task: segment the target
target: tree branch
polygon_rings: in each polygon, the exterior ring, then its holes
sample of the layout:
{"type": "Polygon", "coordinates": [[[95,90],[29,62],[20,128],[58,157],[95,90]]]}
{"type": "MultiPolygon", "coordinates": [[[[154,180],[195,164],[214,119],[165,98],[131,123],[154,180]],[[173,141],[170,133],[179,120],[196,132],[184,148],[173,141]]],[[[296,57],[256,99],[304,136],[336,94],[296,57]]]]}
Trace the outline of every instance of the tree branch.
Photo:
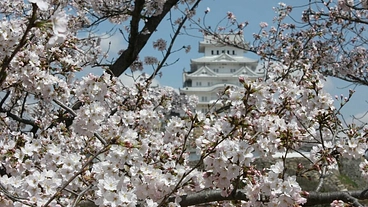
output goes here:
{"type": "MultiPolygon", "coordinates": [[[[147,82],[149,82],[155,78],[155,77],[161,69],[166,62],[166,61],[171,54],[171,51],[174,44],[184,25],[188,18],[188,17],[186,14],[182,21],[179,25],[176,31],[173,36],[170,44],[167,50],[166,54],[160,63],[157,67],[154,72],[147,80],[147,82]]],[[[194,4],[189,11],[193,11],[198,5],[201,1],[202,0],[197,0],[194,4]]]]}
{"type": "MultiPolygon", "coordinates": [[[[335,200],[342,200],[345,202],[353,203],[354,206],[363,206],[357,200],[363,200],[368,199],[368,194],[362,194],[362,191],[345,191],[343,192],[329,192],[325,193],[315,192],[309,192],[307,199],[307,203],[303,206],[311,206],[319,204],[328,204],[335,200]]],[[[206,203],[210,202],[232,200],[241,200],[245,201],[249,200],[244,190],[239,190],[227,197],[223,197],[220,190],[210,190],[188,195],[181,196],[182,201],[181,199],[180,206],[187,206],[206,203]]],[[[175,197],[172,197],[168,200],[171,202],[175,202],[175,197]]],[[[259,202],[267,202],[267,199],[260,199],[259,202]]]]}
{"type": "Polygon", "coordinates": [[[7,116],[18,122],[26,124],[26,125],[37,126],[37,125],[34,120],[26,119],[24,119],[14,114],[9,111],[5,110],[1,108],[0,107],[0,112],[5,113],[6,113],[6,117],[7,116]]]}
{"type": "MultiPolygon", "coordinates": [[[[357,199],[362,200],[368,199],[368,194],[361,193],[363,192],[361,191],[341,191],[339,192],[323,192],[325,193],[317,192],[309,192],[309,194],[307,198],[307,202],[304,206],[311,206],[319,204],[328,204],[332,202],[334,200],[342,200],[345,202],[349,202],[354,203],[354,206],[356,206],[357,199]]],[[[363,205],[359,205],[357,206],[361,206],[363,205]]]]}
{"type": "MultiPolygon", "coordinates": [[[[307,203],[302,206],[310,206],[322,204],[329,204],[335,200],[341,200],[347,203],[351,203],[355,206],[362,206],[357,199],[364,200],[368,199],[368,193],[364,193],[363,191],[342,191],[338,192],[323,192],[325,193],[317,192],[309,192],[309,195],[305,198],[307,198],[307,203]]],[[[221,190],[207,190],[187,195],[180,196],[181,200],[180,205],[183,207],[208,203],[210,202],[223,201],[239,200],[248,201],[247,192],[244,190],[238,190],[227,197],[223,197],[221,194],[221,190]]],[[[93,202],[84,200],[79,203],[78,206],[82,206],[97,207],[93,202]]],[[[266,196],[260,196],[259,202],[268,202],[266,196]]],[[[173,196],[168,199],[169,202],[174,202],[177,197],[173,196]]],[[[136,206],[140,206],[139,204],[136,206]]]]}
{"type": "Polygon", "coordinates": [[[140,13],[143,7],[144,1],[142,0],[136,0],[136,4],[132,14],[131,28],[128,47],[109,68],[112,75],[118,77],[127,70],[128,67],[133,63],[137,56],[145,45],[164,17],[179,0],[169,0],[164,4],[163,9],[161,14],[147,18],[146,24],[138,34],[137,27],[141,17],[140,13]],[[150,32],[144,32],[148,30],[150,32]]]}
{"type": "Polygon", "coordinates": [[[5,80],[7,75],[7,71],[6,70],[13,59],[16,55],[27,42],[28,41],[27,37],[35,23],[37,14],[37,8],[38,10],[37,4],[33,3],[32,4],[32,14],[30,18],[29,17],[29,22],[25,31],[19,43],[10,56],[6,56],[3,61],[1,65],[0,74],[0,87],[5,80]]]}

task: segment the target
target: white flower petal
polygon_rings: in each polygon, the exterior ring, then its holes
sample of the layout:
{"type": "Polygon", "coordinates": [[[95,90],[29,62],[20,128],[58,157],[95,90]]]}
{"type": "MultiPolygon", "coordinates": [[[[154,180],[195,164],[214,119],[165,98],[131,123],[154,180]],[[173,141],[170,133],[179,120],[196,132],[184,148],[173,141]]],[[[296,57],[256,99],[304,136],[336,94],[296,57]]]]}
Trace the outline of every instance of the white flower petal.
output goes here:
{"type": "Polygon", "coordinates": [[[35,3],[38,7],[40,10],[44,11],[48,10],[49,6],[49,5],[46,1],[40,0],[29,0],[30,3],[35,3]]]}

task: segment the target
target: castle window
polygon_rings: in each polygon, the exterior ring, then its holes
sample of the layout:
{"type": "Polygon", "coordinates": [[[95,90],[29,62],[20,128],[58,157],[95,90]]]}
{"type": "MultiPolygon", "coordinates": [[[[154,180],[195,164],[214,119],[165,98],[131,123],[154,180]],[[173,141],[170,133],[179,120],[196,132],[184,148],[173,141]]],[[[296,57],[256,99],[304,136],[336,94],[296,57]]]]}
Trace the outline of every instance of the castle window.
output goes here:
{"type": "Polygon", "coordinates": [[[201,86],[201,82],[196,82],[196,86],[201,86]]]}
{"type": "Polygon", "coordinates": [[[211,82],[208,82],[207,86],[211,86],[211,82]]]}
{"type": "Polygon", "coordinates": [[[222,53],[225,53],[225,50],[222,50],[222,53]]]}
{"type": "Polygon", "coordinates": [[[227,54],[230,54],[230,52],[231,51],[227,50],[227,54]]]}
{"type": "Polygon", "coordinates": [[[217,50],[217,55],[219,55],[219,50],[217,50]]]}
{"type": "Polygon", "coordinates": [[[235,69],[230,69],[230,72],[233,73],[237,70],[235,69]]]}
{"type": "Polygon", "coordinates": [[[212,49],[211,51],[211,55],[214,55],[214,51],[212,49]]]}
{"type": "Polygon", "coordinates": [[[235,50],[232,50],[232,54],[235,55],[235,50]]]}
{"type": "Polygon", "coordinates": [[[206,96],[202,96],[201,98],[202,102],[206,102],[207,101],[207,97],[206,96]]]}
{"type": "Polygon", "coordinates": [[[220,71],[218,69],[214,69],[214,72],[218,73],[220,71]]]}

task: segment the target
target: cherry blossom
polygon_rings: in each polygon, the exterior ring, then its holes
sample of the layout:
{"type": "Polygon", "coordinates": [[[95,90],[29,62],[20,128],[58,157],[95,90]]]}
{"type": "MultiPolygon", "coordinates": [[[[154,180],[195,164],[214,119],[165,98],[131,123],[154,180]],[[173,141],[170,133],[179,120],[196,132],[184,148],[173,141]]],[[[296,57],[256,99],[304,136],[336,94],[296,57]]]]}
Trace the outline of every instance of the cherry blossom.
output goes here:
{"type": "Polygon", "coordinates": [[[165,50],[167,46],[166,47],[167,43],[166,40],[165,40],[161,38],[159,39],[153,43],[153,47],[160,51],[164,51],[165,50]]]}
{"type": "Polygon", "coordinates": [[[260,25],[261,28],[264,28],[268,26],[269,25],[265,22],[261,22],[260,25]]]}
{"type": "Polygon", "coordinates": [[[47,3],[45,0],[29,0],[30,3],[35,3],[38,7],[39,9],[40,7],[40,10],[46,11],[49,7],[48,1],[47,3]]]}
{"type": "Polygon", "coordinates": [[[148,65],[153,65],[158,63],[158,61],[156,57],[152,57],[149,56],[145,57],[144,62],[144,63],[148,65]]]}
{"type": "Polygon", "coordinates": [[[48,44],[53,45],[57,43],[60,43],[64,41],[67,35],[68,21],[67,15],[63,12],[56,12],[51,18],[52,23],[52,27],[54,35],[49,40],[48,44]]]}

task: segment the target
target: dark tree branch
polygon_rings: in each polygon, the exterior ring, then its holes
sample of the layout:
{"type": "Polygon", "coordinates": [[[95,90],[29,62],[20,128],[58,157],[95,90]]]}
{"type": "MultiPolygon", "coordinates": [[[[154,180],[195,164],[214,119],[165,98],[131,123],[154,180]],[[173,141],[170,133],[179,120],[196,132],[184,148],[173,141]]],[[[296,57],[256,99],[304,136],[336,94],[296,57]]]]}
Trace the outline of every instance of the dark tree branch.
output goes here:
{"type": "Polygon", "coordinates": [[[11,92],[9,91],[7,91],[5,95],[1,101],[0,102],[0,108],[2,108],[4,103],[5,103],[6,100],[9,96],[11,92]]]}
{"type": "MultiPolygon", "coordinates": [[[[307,198],[307,203],[303,206],[311,206],[319,204],[328,204],[335,200],[342,200],[347,203],[351,203],[355,206],[363,206],[357,200],[363,200],[368,199],[368,194],[362,194],[362,191],[343,191],[341,192],[329,192],[325,193],[315,192],[310,192],[307,198]]],[[[206,203],[210,202],[232,200],[242,200],[246,201],[249,200],[246,195],[246,191],[240,190],[234,193],[227,197],[223,197],[220,190],[210,190],[208,191],[204,191],[188,195],[181,196],[181,200],[180,205],[183,206],[187,206],[206,203]]],[[[175,197],[171,197],[168,201],[175,202],[175,197]]],[[[259,202],[267,202],[267,199],[260,199],[259,202]]]]}
{"type": "Polygon", "coordinates": [[[7,71],[6,71],[9,65],[18,52],[20,51],[27,42],[28,41],[27,37],[33,27],[36,20],[37,14],[37,8],[38,10],[37,4],[33,3],[32,4],[32,14],[30,18],[29,17],[29,22],[25,31],[19,43],[10,56],[6,56],[3,61],[1,65],[0,74],[0,87],[5,80],[7,75],[7,71]]]}
{"type": "MultiPolygon", "coordinates": [[[[223,197],[220,190],[209,190],[207,191],[203,191],[201,192],[188,195],[181,196],[182,201],[181,199],[180,205],[183,207],[193,205],[206,203],[218,201],[237,200],[248,200],[247,196],[245,192],[246,191],[239,190],[234,193],[232,193],[227,197],[223,197]]],[[[172,197],[168,200],[171,202],[175,202],[175,197],[172,197]]]]}
{"type": "Polygon", "coordinates": [[[135,3],[136,3],[135,8],[132,13],[131,27],[129,39],[128,47],[109,68],[112,75],[118,77],[126,71],[129,66],[133,63],[138,55],[145,45],[164,17],[179,0],[167,0],[163,7],[162,13],[158,15],[147,18],[145,25],[139,33],[138,30],[138,25],[141,18],[141,11],[143,8],[144,0],[136,0],[135,3]]]}
{"type": "MultiPolygon", "coordinates": [[[[364,206],[357,200],[363,200],[368,199],[368,193],[362,193],[362,191],[342,191],[338,192],[323,192],[325,193],[317,192],[309,192],[309,195],[307,197],[307,203],[302,206],[311,206],[325,204],[329,204],[335,200],[341,200],[346,203],[350,203],[357,207],[364,206]]],[[[247,201],[249,200],[244,190],[238,190],[227,197],[223,197],[220,190],[208,190],[200,192],[181,196],[181,200],[180,205],[183,207],[208,203],[210,202],[223,201],[240,200],[247,201]]],[[[77,206],[85,206],[96,207],[98,206],[89,201],[83,201],[77,206]]],[[[267,198],[261,196],[261,199],[257,200],[260,202],[268,202],[267,198]]],[[[169,202],[175,202],[176,197],[169,197],[169,202]]]]}
{"type": "Polygon", "coordinates": [[[27,91],[23,100],[22,107],[21,109],[20,118],[23,118],[24,110],[25,112],[25,107],[28,95],[28,93],[27,91]]]}
{"type": "Polygon", "coordinates": [[[305,206],[311,206],[319,204],[328,204],[332,202],[334,200],[341,200],[347,203],[353,203],[354,206],[362,206],[357,200],[357,199],[362,200],[368,199],[368,194],[362,193],[362,191],[342,191],[338,192],[326,192],[322,193],[318,192],[310,192],[308,197],[307,198],[307,202],[305,206]]]}
{"type": "Polygon", "coordinates": [[[24,119],[14,114],[9,111],[5,110],[1,108],[0,107],[0,112],[5,113],[7,114],[5,115],[13,119],[14,120],[19,122],[22,123],[33,126],[37,126],[37,125],[34,120],[24,119]]]}

